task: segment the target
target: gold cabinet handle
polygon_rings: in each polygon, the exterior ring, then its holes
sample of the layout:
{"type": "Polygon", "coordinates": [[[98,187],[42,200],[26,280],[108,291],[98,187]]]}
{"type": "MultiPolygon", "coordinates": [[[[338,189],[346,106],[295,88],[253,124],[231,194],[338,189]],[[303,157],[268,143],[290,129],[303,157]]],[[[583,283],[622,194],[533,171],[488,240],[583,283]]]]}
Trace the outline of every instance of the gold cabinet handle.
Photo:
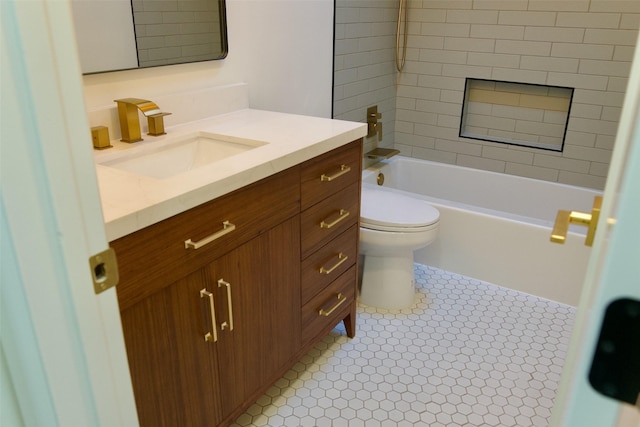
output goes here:
{"type": "Polygon", "coordinates": [[[342,209],[340,209],[338,218],[331,222],[327,222],[327,220],[322,220],[320,224],[321,229],[322,228],[327,228],[327,229],[331,228],[343,220],[351,214],[346,210],[342,209]]]}
{"type": "Polygon", "coordinates": [[[200,297],[203,298],[208,297],[209,299],[211,315],[212,327],[212,332],[207,332],[204,337],[206,342],[212,342],[210,341],[216,342],[218,339],[217,335],[216,320],[215,309],[214,298],[213,294],[207,291],[204,287],[200,292],[200,297]]]}
{"type": "Polygon", "coordinates": [[[337,172],[334,173],[329,175],[325,174],[320,175],[321,181],[326,181],[328,182],[333,180],[351,171],[351,169],[349,166],[342,164],[337,172]]]}
{"type": "Polygon", "coordinates": [[[341,252],[338,255],[338,262],[328,269],[327,269],[323,266],[321,266],[319,270],[320,274],[326,274],[326,275],[330,274],[337,268],[345,262],[348,258],[349,257],[341,252]]]}
{"type": "Polygon", "coordinates": [[[344,303],[347,299],[342,293],[338,293],[337,296],[338,301],[332,308],[327,311],[325,311],[322,307],[319,311],[319,315],[327,317],[333,313],[340,305],[344,303]]]}
{"type": "Polygon", "coordinates": [[[190,248],[194,249],[198,249],[227,234],[235,230],[236,226],[228,221],[223,221],[223,229],[201,240],[194,242],[190,239],[184,241],[186,250],[190,248]]]}
{"type": "Polygon", "coordinates": [[[602,196],[595,196],[591,214],[575,211],[559,210],[557,214],[554,226],[550,238],[551,242],[562,244],[565,242],[570,223],[587,226],[588,228],[587,235],[585,241],[585,246],[592,246],[601,209],[602,201],[602,196]]]}
{"type": "Polygon", "coordinates": [[[222,279],[218,279],[218,287],[226,287],[227,297],[228,310],[229,320],[221,323],[221,329],[224,330],[228,327],[231,332],[234,326],[233,327],[232,299],[231,288],[231,284],[227,282],[222,279]]]}

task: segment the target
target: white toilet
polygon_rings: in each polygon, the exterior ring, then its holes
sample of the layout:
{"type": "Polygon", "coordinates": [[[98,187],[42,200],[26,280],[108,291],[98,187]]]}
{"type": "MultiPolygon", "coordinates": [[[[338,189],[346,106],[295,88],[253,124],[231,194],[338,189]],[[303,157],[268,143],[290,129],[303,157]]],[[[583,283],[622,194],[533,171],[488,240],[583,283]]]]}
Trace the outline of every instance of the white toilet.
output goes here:
{"type": "Polygon", "coordinates": [[[432,243],[437,236],[439,223],[439,211],[425,201],[386,190],[363,186],[361,199],[360,254],[364,256],[360,301],[365,305],[389,309],[398,309],[413,306],[415,295],[414,262],[413,252],[432,243]]]}

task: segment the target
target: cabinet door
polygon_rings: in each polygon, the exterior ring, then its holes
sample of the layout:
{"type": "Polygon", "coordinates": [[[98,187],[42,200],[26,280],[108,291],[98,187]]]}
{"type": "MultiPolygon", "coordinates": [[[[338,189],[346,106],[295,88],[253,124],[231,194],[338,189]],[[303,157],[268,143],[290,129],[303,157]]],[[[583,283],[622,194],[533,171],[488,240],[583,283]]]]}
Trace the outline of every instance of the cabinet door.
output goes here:
{"type": "Polygon", "coordinates": [[[217,359],[220,385],[220,399],[224,419],[238,414],[241,406],[243,411],[263,391],[265,386],[275,381],[300,347],[300,311],[300,294],[298,282],[300,264],[299,255],[299,220],[296,216],[225,255],[210,265],[207,272],[210,282],[216,286],[216,312],[218,327],[217,359]]]}
{"type": "Polygon", "coordinates": [[[140,423],[144,426],[217,425],[222,416],[217,398],[219,394],[215,358],[211,343],[205,341],[205,334],[211,331],[211,321],[210,304],[207,297],[201,297],[200,291],[206,286],[207,280],[204,270],[198,270],[125,310],[121,312],[122,323],[140,423]]]}

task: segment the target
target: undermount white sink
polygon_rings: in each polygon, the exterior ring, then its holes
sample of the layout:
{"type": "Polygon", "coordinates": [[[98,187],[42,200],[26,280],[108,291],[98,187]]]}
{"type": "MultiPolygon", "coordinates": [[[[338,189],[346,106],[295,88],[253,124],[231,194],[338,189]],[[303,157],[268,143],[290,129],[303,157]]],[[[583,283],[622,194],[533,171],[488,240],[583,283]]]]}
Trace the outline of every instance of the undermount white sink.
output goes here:
{"type": "Polygon", "coordinates": [[[161,142],[131,148],[115,158],[99,162],[102,165],[149,177],[160,179],[167,178],[199,168],[242,153],[266,144],[266,142],[224,136],[203,132],[197,132],[192,134],[178,137],[161,142]]]}

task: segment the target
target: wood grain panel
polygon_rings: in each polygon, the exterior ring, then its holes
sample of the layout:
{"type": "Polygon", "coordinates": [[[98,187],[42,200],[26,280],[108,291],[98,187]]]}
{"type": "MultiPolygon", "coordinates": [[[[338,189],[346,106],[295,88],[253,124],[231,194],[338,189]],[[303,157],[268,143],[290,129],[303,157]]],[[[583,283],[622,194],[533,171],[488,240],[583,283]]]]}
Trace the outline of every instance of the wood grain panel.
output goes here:
{"type": "Polygon", "coordinates": [[[264,386],[296,352],[300,344],[299,324],[300,312],[298,308],[300,303],[298,282],[300,269],[299,250],[299,219],[294,217],[275,227],[259,237],[239,247],[217,260],[207,270],[214,284],[220,279],[230,283],[232,314],[228,309],[229,294],[225,287],[219,288],[216,297],[216,311],[219,326],[233,317],[234,330],[220,327],[217,351],[218,373],[220,384],[220,399],[224,418],[250,406],[253,402],[247,400],[264,386]]]}
{"type": "Polygon", "coordinates": [[[207,301],[200,298],[199,292],[206,284],[206,279],[199,270],[121,313],[122,323],[134,393],[141,426],[214,425],[221,419],[220,407],[217,401],[218,389],[215,356],[212,352],[212,343],[205,342],[204,335],[210,327],[207,301]]]}
{"type": "Polygon", "coordinates": [[[301,209],[306,209],[351,184],[360,180],[362,159],[362,139],[360,139],[316,158],[309,160],[301,165],[301,189],[302,193],[301,202],[301,209]],[[341,165],[349,167],[350,171],[331,181],[322,181],[320,177],[324,174],[330,175],[340,170],[341,165]]]}
{"type": "Polygon", "coordinates": [[[214,259],[219,257],[298,213],[300,193],[299,172],[298,168],[292,168],[173,217],[124,237],[111,242],[111,246],[115,249],[118,259],[120,283],[116,289],[121,310],[125,309],[214,259]],[[185,249],[184,241],[190,239],[197,241],[204,238],[221,229],[224,220],[228,220],[237,226],[234,231],[199,249],[185,249]]]}
{"type": "Polygon", "coordinates": [[[345,319],[351,314],[355,307],[356,271],[355,267],[351,267],[350,269],[333,282],[331,284],[302,307],[302,342],[304,343],[317,338],[323,335],[333,328],[339,321],[345,319]],[[318,313],[321,308],[328,309],[337,303],[337,293],[341,293],[348,299],[343,303],[329,316],[323,316],[318,313]]]}
{"type": "Polygon", "coordinates": [[[360,186],[358,182],[350,185],[336,194],[318,203],[301,213],[302,247],[302,259],[304,259],[312,253],[355,224],[359,223],[360,186]],[[341,208],[350,213],[346,218],[330,228],[323,228],[320,226],[321,222],[335,220],[339,215],[341,208]]]}
{"type": "Polygon", "coordinates": [[[304,260],[302,264],[301,287],[301,296],[302,304],[304,304],[339,276],[356,263],[357,258],[358,226],[354,225],[346,231],[331,241],[304,260]],[[328,274],[320,272],[320,267],[328,269],[339,262],[338,255],[341,253],[348,258],[328,274]]]}

